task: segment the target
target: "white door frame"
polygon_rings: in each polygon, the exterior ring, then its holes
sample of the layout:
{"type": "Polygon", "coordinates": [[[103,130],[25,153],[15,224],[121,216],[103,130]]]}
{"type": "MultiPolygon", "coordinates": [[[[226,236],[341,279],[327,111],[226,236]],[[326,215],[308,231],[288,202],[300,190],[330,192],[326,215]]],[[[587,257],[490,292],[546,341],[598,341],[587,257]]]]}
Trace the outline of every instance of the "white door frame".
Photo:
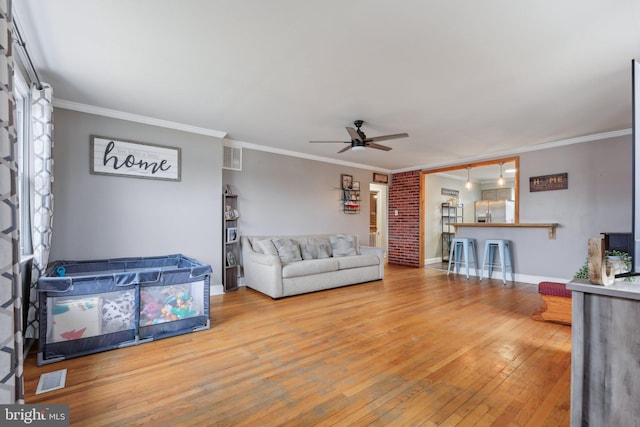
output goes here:
{"type": "Polygon", "coordinates": [[[378,196],[376,200],[377,220],[376,226],[378,235],[377,240],[377,246],[383,248],[386,257],[387,250],[388,234],[388,187],[382,184],[370,183],[369,190],[372,192],[378,192],[378,196]]]}

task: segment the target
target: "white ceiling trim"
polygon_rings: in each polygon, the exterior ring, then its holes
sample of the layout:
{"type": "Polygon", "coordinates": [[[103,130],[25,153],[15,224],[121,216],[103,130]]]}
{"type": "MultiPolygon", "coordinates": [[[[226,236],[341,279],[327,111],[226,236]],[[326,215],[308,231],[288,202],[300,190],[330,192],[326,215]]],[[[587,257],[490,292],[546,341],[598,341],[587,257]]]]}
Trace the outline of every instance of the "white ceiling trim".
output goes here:
{"type": "Polygon", "coordinates": [[[282,149],[256,144],[240,141],[228,139],[225,139],[225,144],[235,147],[239,147],[288,156],[305,159],[317,161],[350,167],[363,169],[367,169],[383,173],[391,173],[391,169],[386,169],[373,166],[350,162],[303,153],[282,149]]]}
{"type": "Polygon", "coordinates": [[[512,156],[527,152],[530,152],[582,143],[597,141],[622,136],[632,135],[632,128],[619,130],[594,134],[544,143],[535,145],[530,147],[525,147],[515,150],[498,153],[494,153],[490,155],[471,158],[464,158],[449,162],[411,167],[407,168],[391,170],[395,173],[417,170],[426,170],[459,165],[467,163],[472,163],[485,160],[496,159],[503,157],[512,156]]]}
{"type": "Polygon", "coordinates": [[[632,135],[632,128],[589,135],[549,142],[515,150],[478,157],[457,159],[456,161],[398,169],[385,169],[374,166],[345,161],[288,150],[235,140],[226,138],[227,132],[193,126],[175,122],[103,108],[61,99],[53,99],[54,107],[130,121],[145,124],[210,136],[222,139],[227,145],[299,158],[356,168],[367,169],[383,173],[398,173],[416,170],[425,170],[451,166],[514,155],[529,152],[581,143],[589,142],[622,136],[632,135]]]}
{"type": "Polygon", "coordinates": [[[138,115],[115,110],[98,107],[80,103],[54,98],[53,103],[54,107],[61,108],[97,115],[135,122],[150,125],[177,130],[214,137],[222,139],[227,136],[227,132],[193,126],[146,116],[138,115]]]}
{"type": "Polygon", "coordinates": [[[85,113],[114,118],[150,125],[214,137],[223,139],[225,144],[232,146],[300,158],[356,168],[368,169],[383,173],[391,173],[391,170],[357,163],[349,162],[282,149],[230,139],[226,139],[227,132],[193,126],[175,122],[109,109],[89,105],[61,99],[54,99],[53,103],[55,108],[62,108],[85,113]]]}

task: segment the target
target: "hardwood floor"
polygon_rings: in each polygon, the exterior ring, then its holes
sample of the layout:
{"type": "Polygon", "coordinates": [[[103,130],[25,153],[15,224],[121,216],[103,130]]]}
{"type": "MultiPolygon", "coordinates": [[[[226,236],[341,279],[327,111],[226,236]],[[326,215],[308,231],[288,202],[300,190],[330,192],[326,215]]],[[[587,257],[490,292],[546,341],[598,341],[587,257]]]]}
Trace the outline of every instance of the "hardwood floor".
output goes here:
{"type": "Polygon", "coordinates": [[[517,283],[504,286],[501,281],[450,276],[440,271],[387,265],[385,280],[283,299],[277,301],[247,288],[211,298],[212,329],[37,367],[34,351],[25,362],[26,403],[70,403],[71,425],[112,426],[147,425],[188,426],[353,425],[460,426],[483,425],[508,426],[569,426],[571,327],[531,320],[531,314],[541,303],[535,286],[517,283]],[[68,368],[66,388],[34,396],[40,374],[68,368]]]}

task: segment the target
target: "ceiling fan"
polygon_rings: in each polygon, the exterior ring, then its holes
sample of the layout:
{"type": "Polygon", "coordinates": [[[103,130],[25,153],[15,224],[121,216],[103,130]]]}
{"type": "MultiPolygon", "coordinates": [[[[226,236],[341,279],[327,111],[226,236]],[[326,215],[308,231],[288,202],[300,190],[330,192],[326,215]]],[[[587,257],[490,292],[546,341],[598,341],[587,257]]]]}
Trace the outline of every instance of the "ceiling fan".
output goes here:
{"type": "Polygon", "coordinates": [[[340,153],[344,152],[350,149],[354,150],[364,150],[365,147],[373,148],[386,151],[389,151],[393,148],[378,144],[376,142],[381,141],[402,138],[410,136],[406,133],[386,135],[368,138],[361,129],[360,129],[364,122],[363,120],[354,120],[355,129],[351,127],[345,127],[351,138],[351,141],[309,141],[312,143],[345,143],[350,145],[337,152],[340,153]]]}

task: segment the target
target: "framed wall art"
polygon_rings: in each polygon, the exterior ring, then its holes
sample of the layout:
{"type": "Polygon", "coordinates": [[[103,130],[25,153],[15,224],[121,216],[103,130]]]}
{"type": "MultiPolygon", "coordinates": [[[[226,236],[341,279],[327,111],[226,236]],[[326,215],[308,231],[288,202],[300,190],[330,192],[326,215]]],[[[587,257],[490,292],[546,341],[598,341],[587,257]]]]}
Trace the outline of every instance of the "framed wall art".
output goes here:
{"type": "Polygon", "coordinates": [[[559,173],[555,174],[542,176],[530,177],[530,192],[550,191],[557,190],[568,189],[568,173],[559,173]]]}
{"type": "Polygon", "coordinates": [[[92,135],[90,141],[90,174],[177,181],[181,181],[181,148],[132,141],[92,135]]]}
{"type": "Polygon", "coordinates": [[[375,183],[379,183],[388,184],[389,176],[385,174],[377,173],[373,173],[373,182],[375,183]]]}
{"type": "Polygon", "coordinates": [[[345,190],[351,190],[352,188],[353,183],[353,179],[352,175],[345,174],[341,174],[341,181],[342,189],[345,190]]]}

